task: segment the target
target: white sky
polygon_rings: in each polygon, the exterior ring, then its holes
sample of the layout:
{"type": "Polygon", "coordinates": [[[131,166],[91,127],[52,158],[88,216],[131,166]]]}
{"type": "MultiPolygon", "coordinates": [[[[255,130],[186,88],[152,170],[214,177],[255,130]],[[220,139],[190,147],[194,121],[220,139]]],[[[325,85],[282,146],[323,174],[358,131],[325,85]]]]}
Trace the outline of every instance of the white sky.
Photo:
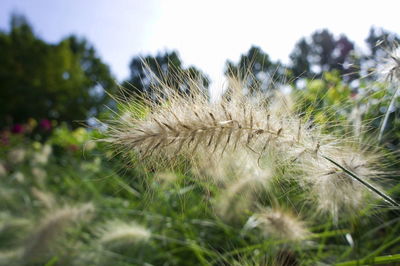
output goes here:
{"type": "Polygon", "coordinates": [[[204,0],[200,1],[178,0],[112,0],[0,0],[0,29],[7,29],[11,12],[15,11],[25,14],[39,36],[48,41],[55,42],[72,33],[84,36],[93,44],[104,61],[110,65],[112,71],[120,82],[129,76],[128,65],[133,56],[151,54],[155,55],[157,51],[177,49],[185,65],[194,65],[209,75],[217,84],[221,82],[225,61],[229,59],[235,61],[253,45],[259,46],[275,60],[279,59],[285,63],[296,42],[303,36],[308,36],[318,29],[327,28],[336,35],[344,33],[361,47],[372,25],[400,34],[400,24],[399,20],[400,0],[362,1],[341,0],[331,1],[316,0],[302,1],[293,1],[285,0],[265,1],[204,0]]]}

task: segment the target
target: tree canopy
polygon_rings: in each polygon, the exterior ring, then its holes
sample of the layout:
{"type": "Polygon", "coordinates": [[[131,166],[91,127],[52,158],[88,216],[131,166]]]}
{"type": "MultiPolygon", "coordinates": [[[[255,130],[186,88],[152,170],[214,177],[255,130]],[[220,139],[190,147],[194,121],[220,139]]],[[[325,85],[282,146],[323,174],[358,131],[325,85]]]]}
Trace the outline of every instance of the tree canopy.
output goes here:
{"type": "Polygon", "coordinates": [[[335,38],[328,30],[324,29],[324,30],[314,32],[310,38],[303,38],[295,45],[294,49],[290,55],[291,63],[291,69],[294,76],[311,78],[323,76],[323,72],[337,70],[346,80],[352,80],[358,77],[357,67],[355,66],[359,64],[359,60],[355,53],[354,43],[351,41],[344,35],[335,38]]]}
{"type": "Polygon", "coordinates": [[[236,64],[229,60],[226,62],[225,71],[225,76],[230,77],[239,78],[245,85],[248,90],[248,93],[252,94],[261,91],[266,91],[275,86],[270,86],[280,80],[284,76],[282,63],[278,62],[273,62],[270,58],[268,54],[264,52],[261,48],[256,46],[252,46],[246,54],[242,54],[237,64],[236,64]]]}
{"type": "Polygon", "coordinates": [[[106,99],[103,90],[113,91],[114,81],[108,66],[100,59],[95,50],[86,40],[72,35],[54,44],[48,43],[36,36],[28,21],[22,15],[13,15],[11,19],[11,28],[9,32],[0,32],[0,120],[1,126],[23,122],[30,118],[39,119],[50,119],[68,122],[74,126],[73,121],[84,120],[90,116],[96,114],[102,109],[106,99]]]}
{"type": "Polygon", "coordinates": [[[143,57],[137,56],[132,59],[130,65],[130,76],[123,84],[125,88],[140,94],[144,93],[151,98],[158,96],[164,97],[158,94],[163,92],[156,92],[153,87],[154,83],[161,82],[166,84],[173,90],[190,95],[191,91],[189,90],[194,88],[187,82],[194,81],[200,81],[203,87],[199,90],[207,90],[210,82],[209,78],[206,75],[196,68],[192,66],[188,67],[184,67],[178,53],[174,51],[170,52],[160,53],[155,56],[148,55],[143,57]],[[189,80],[184,79],[188,76],[189,80]]]}

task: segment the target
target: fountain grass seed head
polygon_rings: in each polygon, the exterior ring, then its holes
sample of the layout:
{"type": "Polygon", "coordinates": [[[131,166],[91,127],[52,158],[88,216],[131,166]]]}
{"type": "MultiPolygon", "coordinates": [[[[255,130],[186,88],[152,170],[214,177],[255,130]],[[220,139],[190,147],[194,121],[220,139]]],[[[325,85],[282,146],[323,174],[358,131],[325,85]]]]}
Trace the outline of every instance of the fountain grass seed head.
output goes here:
{"type": "Polygon", "coordinates": [[[143,243],[148,241],[151,236],[151,232],[146,228],[134,222],[127,223],[122,221],[115,220],[107,223],[98,230],[99,240],[100,244],[107,247],[115,247],[128,246],[143,243]]]}
{"type": "Polygon", "coordinates": [[[94,206],[90,203],[79,206],[66,206],[58,209],[54,209],[42,218],[37,227],[31,235],[26,241],[23,256],[23,260],[27,262],[39,262],[48,257],[61,246],[57,241],[63,237],[65,233],[69,228],[73,227],[74,223],[90,219],[92,214],[94,211],[94,206]]]}
{"type": "Polygon", "coordinates": [[[280,208],[275,207],[273,208],[260,208],[259,211],[252,215],[249,219],[243,229],[259,228],[263,233],[265,237],[271,237],[279,239],[283,239],[291,241],[297,241],[305,239],[310,233],[305,224],[298,216],[287,210],[280,208]]]}
{"type": "MultiPolygon", "coordinates": [[[[211,102],[192,80],[192,92],[189,96],[181,93],[162,82],[156,87],[160,94],[169,96],[156,100],[143,97],[133,102],[127,102],[122,116],[109,123],[107,142],[115,145],[119,153],[130,154],[134,151],[135,157],[146,162],[165,160],[172,163],[179,156],[196,163],[201,157],[209,157],[209,162],[221,168],[219,175],[224,175],[222,160],[212,159],[231,154],[236,154],[232,161],[249,160],[253,160],[253,169],[226,187],[229,194],[239,193],[242,188],[258,179],[251,172],[260,167],[259,162],[261,157],[271,155],[277,163],[275,168],[290,169],[282,178],[288,178],[295,175],[296,180],[312,193],[310,197],[314,198],[319,210],[328,211],[336,218],[340,212],[354,212],[366,203],[365,196],[369,194],[378,195],[385,199],[390,198],[375,188],[368,178],[375,173],[370,164],[371,151],[360,152],[362,145],[349,145],[353,140],[348,136],[335,134],[335,127],[340,129],[340,124],[332,125],[319,124],[297,114],[290,110],[282,113],[277,103],[286,101],[274,101],[274,97],[267,98],[262,94],[244,95],[241,81],[231,84],[230,95],[215,102],[211,102]],[[240,157],[245,156],[245,160],[240,157]]],[[[246,163],[240,167],[246,169],[246,163]]]]}

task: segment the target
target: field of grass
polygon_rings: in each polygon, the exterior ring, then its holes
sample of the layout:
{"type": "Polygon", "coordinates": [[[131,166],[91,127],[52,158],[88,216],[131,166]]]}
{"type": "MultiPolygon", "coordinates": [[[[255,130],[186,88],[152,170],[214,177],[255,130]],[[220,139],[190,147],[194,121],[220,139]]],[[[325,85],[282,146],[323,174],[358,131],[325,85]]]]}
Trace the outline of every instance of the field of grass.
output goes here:
{"type": "MultiPolygon", "coordinates": [[[[121,103],[120,111],[108,125],[108,130],[70,129],[59,124],[45,138],[37,139],[20,134],[3,132],[0,149],[0,265],[280,265],[400,265],[400,226],[398,160],[394,123],[388,125],[383,140],[378,140],[379,126],[374,128],[374,110],[396,98],[370,107],[371,112],[360,115],[361,128],[352,116],[356,107],[369,102],[378,92],[367,94],[360,100],[351,99],[334,101],[332,90],[344,91],[337,83],[316,100],[315,82],[309,84],[309,91],[295,92],[291,95],[241,95],[236,89],[219,102],[211,103],[199,93],[189,97],[171,92],[165,103],[137,98],[121,103]],[[386,145],[385,140],[391,140],[391,146],[386,145]]],[[[242,88],[234,82],[233,88],[242,88]]],[[[384,114],[378,117],[382,124],[384,114]]]]}

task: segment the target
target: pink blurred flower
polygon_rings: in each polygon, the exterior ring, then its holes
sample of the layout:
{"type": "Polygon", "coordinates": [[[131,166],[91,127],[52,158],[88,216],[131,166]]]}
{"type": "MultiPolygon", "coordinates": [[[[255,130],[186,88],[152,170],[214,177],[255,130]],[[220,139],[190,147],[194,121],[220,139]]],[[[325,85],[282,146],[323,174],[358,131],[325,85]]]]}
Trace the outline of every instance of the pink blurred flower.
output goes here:
{"type": "Polygon", "coordinates": [[[42,119],[39,124],[39,125],[42,130],[47,131],[51,130],[52,126],[51,121],[47,119],[42,119]]]}
{"type": "Polygon", "coordinates": [[[21,124],[16,124],[12,126],[11,131],[14,134],[23,134],[25,130],[24,131],[24,126],[21,124]]]}

